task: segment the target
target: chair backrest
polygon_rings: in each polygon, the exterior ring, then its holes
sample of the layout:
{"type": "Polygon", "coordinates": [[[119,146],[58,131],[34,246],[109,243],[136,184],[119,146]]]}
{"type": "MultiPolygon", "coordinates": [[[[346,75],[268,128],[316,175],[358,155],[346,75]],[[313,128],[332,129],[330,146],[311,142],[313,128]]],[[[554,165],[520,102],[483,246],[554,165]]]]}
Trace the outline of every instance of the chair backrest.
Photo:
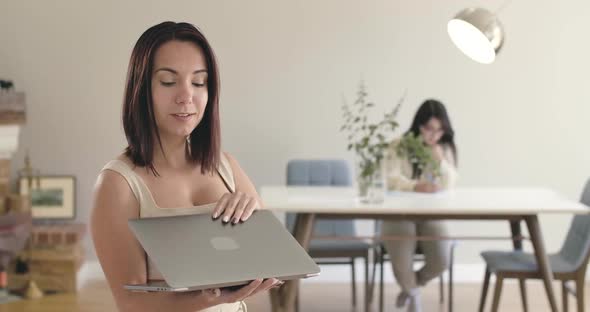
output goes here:
{"type": "MultiPolygon", "coordinates": [[[[292,186],[352,186],[352,180],[350,168],[347,161],[339,159],[316,159],[312,160],[300,159],[297,159],[288,161],[287,168],[287,185],[292,186]]],[[[318,220],[314,226],[314,236],[351,236],[356,234],[353,220],[318,220]]],[[[289,212],[286,216],[286,224],[289,230],[293,231],[295,215],[289,212]]]]}
{"type": "Polygon", "coordinates": [[[287,165],[287,185],[300,186],[352,186],[352,179],[348,163],[344,160],[340,160],[336,159],[332,160],[305,160],[300,159],[289,161],[287,165]]]}
{"type": "MultiPolygon", "coordinates": [[[[570,227],[563,245],[559,252],[562,257],[576,268],[576,270],[583,267],[584,271],[590,255],[590,214],[585,214],[583,215],[576,215],[574,216],[570,227]]],[[[590,206],[590,180],[588,180],[583,190],[581,198],[581,202],[587,206],[590,206]]]]}

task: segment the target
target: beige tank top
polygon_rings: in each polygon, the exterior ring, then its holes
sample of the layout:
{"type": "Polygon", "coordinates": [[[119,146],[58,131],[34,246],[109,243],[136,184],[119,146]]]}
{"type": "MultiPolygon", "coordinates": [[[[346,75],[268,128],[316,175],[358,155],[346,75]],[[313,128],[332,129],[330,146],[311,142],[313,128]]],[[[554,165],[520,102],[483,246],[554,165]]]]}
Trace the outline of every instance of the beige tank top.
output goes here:
{"type": "MultiPolygon", "coordinates": [[[[204,205],[182,208],[163,208],[158,206],[155,201],[152,194],[145,183],[142,178],[133,171],[128,164],[120,160],[115,159],[107,163],[102,170],[111,170],[116,172],[123,176],[129,185],[134,195],[139,203],[140,210],[139,212],[140,218],[145,218],[197,214],[211,214],[217,202],[204,205]]],[[[220,166],[216,169],[228,189],[231,193],[235,192],[235,183],[232,170],[228,160],[222,152],[220,159],[220,166]]],[[[246,311],[246,305],[242,302],[236,302],[238,303],[218,305],[201,311],[214,312],[237,312],[246,311]]],[[[157,269],[147,254],[147,266],[148,280],[163,280],[163,276],[157,269]]]]}

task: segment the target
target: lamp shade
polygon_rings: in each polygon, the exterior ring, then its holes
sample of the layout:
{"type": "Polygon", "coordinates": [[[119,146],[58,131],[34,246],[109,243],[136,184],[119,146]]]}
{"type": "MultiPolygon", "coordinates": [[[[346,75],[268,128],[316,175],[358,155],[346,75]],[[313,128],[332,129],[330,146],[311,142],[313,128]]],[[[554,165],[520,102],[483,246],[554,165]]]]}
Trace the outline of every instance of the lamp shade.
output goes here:
{"type": "Polygon", "coordinates": [[[468,8],[458,13],[453,19],[448,22],[447,29],[449,35],[452,41],[463,53],[479,63],[489,64],[495,61],[496,56],[503,44],[505,35],[501,23],[497,20],[496,15],[486,9],[478,8],[468,8]]]}

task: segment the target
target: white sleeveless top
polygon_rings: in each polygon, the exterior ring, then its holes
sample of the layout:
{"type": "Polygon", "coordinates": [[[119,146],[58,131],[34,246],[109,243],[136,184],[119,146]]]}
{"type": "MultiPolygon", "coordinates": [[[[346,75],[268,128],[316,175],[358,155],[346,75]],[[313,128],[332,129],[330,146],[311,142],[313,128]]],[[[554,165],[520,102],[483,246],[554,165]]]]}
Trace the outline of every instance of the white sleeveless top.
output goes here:
{"type": "MultiPolygon", "coordinates": [[[[107,163],[102,170],[111,170],[116,172],[123,176],[129,185],[134,195],[139,203],[139,217],[144,218],[198,214],[211,214],[217,203],[218,202],[197,206],[182,208],[162,208],[157,205],[152,194],[141,177],[132,170],[127,163],[116,159],[107,163]]],[[[232,170],[228,160],[222,152],[220,159],[220,166],[216,169],[228,189],[231,193],[235,192],[235,183],[232,170]]],[[[201,311],[212,312],[239,312],[246,311],[246,305],[242,301],[230,304],[224,304],[209,308],[201,311]]],[[[146,254],[147,260],[147,270],[148,280],[163,280],[163,276],[157,269],[151,259],[146,254]]]]}

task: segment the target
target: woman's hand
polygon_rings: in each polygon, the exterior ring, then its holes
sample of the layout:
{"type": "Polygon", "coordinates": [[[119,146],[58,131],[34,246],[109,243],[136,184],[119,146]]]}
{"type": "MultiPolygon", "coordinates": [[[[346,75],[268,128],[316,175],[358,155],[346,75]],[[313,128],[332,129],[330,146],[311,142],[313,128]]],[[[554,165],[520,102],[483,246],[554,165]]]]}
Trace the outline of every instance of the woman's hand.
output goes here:
{"type": "Polygon", "coordinates": [[[260,208],[258,201],[253,197],[242,192],[238,191],[234,193],[226,193],[217,203],[212,215],[214,219],[221,217],[222,221],[226,223],[231,221],[234,225],[241,221],[246,221],[252,214],[255,210],[260,208]]]}
{"type": "Polygon", "coordinates": [[[270,278],[265,280],[257,279],[253,281],[239,289],[234,291],[227,290],[213,289],[203,290],[201,294],[202,295],[209,299],[208,300],[216,305],[221,304],[228,303],[232,303],[236,302],[241,301],[260,292],[266,291],[272,288],[281,286],[284,282],[274,278],[270,278]]]}
{"type": "Polygon", "coordinates": [[[415,185],[414,190],[414,191],[418,192],[427,193],[433,193],[438,191],[442,188],[438,184],[426,181],[420,181],[415,185]]]}

